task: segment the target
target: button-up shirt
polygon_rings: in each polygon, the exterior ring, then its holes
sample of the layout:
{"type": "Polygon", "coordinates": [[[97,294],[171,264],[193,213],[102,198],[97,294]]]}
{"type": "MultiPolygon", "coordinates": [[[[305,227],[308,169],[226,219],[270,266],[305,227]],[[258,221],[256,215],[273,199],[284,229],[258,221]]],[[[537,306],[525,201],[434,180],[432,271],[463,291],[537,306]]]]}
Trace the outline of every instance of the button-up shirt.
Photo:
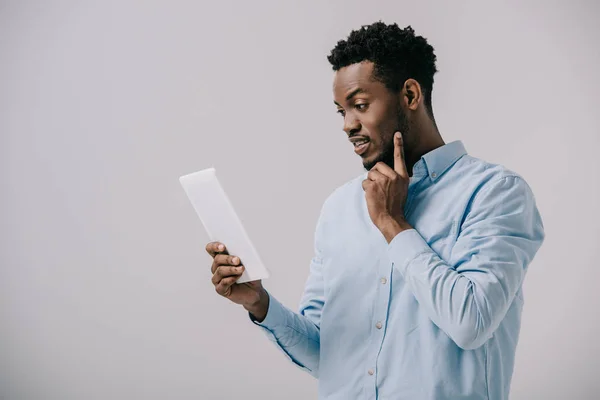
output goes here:
{"type": "Polygon", "coordinates": [[[366,172],[334,190],[324,202],[315,230],[314,253],[298,312],[288,309],[270,294],[266,318],[260,323],[251,318],[292,362],[317,378],[319,399],[337,400],[364,399],[454,400],[465,399],[508,400],[523,307],[523,280],[529,265],[544,239],[544,229],[531,189],[522,177],[507,169],[468,155],[461,141],[456,141],[442,146],[426,154],[414,165],[405,206],[405,218],[414,229],[402,231],[389,243],[370,219],[362,185],[366,172]]]}

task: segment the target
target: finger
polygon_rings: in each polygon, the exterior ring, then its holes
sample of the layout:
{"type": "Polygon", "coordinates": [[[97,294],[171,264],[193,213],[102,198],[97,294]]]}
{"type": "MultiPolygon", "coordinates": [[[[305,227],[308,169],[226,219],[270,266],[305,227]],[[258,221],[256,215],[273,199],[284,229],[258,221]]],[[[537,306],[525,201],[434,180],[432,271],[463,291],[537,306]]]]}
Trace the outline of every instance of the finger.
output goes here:
{"type": "Polygon", "coordinates": [[[238,256],[233,256],[221,254],[217,254],[214,258],[214,260],[211,269],[211,273],[215,273],[216,268],[217,268],[222,265],[238,265],[241,261],[238,256]]]}
{"type": "Polygon", "coordinates": [[[377,172],[378,172],[385,177],[392,179],[395,179],[396,175],[397,175],[396,172],[383,162],[379,162],[370,170],[369,175],[372,171],[377,172]]]}
{"type": "Polygon", "coordinates": [[[394,138],[394,171],[404,179],[407,180],[409,179],[404,157],[404,145],[402,136],[400,132],[396,132],[394,138]]]}
{"type": "Polygon", "coordinates": [[[375,184],[374,181],[373,181],[369,179],[364,179],[362,183],[362,187],[364,191],[368,190],[371,186],[371,185],[375,184]]]}
{"type": "Polygon", "coordinates": [[[215,285],[219,284],[220,281],[231,276],[238,277],[243,274],[244,266],[219,266],[216,270],[212,277],[211,281],[215,285]]]}
{"type": "Polygon", "coordinates": [[[373,186],[374,185],[376,184],[375,181],[373,181],[369,179],[365,179],[362,184],[364,192],[365,191],[370,190],[373,186]]]}
{"type": "MultiPolygon", "coordinates": [[[[376,182],[382,182],[390,178],[389,176],[381,172],[374,167],[374,168],[369,171],[368,175],[367,175],[369,180],[376,182]]],[[[389,170],[395,175],[396,174],[393,170],[389,170]]]]}
{"type": "Polygon", "coordinates": [[[227,250],[225,245],[219,242],[211,242],[206,245],[206,250],[210,255],[210,256],[214,258],[216,254],[228,254],[227,250]]]}
{"type": "Polygon", "coordinates": [[[240,258],[236,256],[229,255],[223,254],[217,254],[214,259],[216,265],[236,265],[240,263],[240,258]]]}
{"type": "Polygon", "coordinates": [[[231,286],[240,278],[237,276],[233,277],[230,277],[222,279],[215,287],[216,292],[221,295],[227,297],[230,293],[231,286]]]}

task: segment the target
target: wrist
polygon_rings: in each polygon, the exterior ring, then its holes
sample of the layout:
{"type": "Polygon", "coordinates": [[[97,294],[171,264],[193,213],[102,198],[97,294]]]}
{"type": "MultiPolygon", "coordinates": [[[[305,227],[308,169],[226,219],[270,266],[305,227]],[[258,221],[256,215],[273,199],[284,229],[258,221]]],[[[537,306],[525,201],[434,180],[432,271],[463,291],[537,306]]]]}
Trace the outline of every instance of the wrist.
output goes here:
{"type": "Polygon", "coordinates": [[[254,302],[247,304],[242,305],[254,318],[259,323],[263,321],[266,317],[269,305],[269,296],[265,289],[261,288],[258,295],[258,299],[254,302]]]}
{"type": "Polygon", "coordinates": [[[383,235],[388,243],[392,241],[395,236],[402,232],[413,228],[405,219],[404,217],[399,218],[395,218],[391,216],[386,216],[378,226],[383,235]]]}

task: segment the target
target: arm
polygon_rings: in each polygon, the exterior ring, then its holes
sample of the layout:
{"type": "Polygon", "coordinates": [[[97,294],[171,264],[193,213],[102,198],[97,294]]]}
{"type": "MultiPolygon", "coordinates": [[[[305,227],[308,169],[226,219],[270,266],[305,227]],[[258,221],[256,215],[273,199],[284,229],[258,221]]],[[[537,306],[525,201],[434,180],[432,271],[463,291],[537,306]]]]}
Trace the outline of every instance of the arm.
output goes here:
{"type": "Polygon", "coordinates": [[[543,225],[531,190],[521,178],[514,176],[506,176],[491,184],[476,195],[469,208],[460,233],[452,252],[453,266],[446,263],[431,249],[415,229],[403,229],[391,240],[388,249],[395,268],[401,273],[420,304],[435,324],[441,329],[460,347],[466,350],[476,348],[484,344],[498,327],[506,314],[522,282],[528,266],[544,239],[543,225]]]}
{"type": "Polygon", "coordinates": [[[324,214],[321,213],[315,234],[314,248],[315,254],[311,261],[309,275],[306,282],[299,309],[299,313],[294,312],[284,306],[271,295],[267,293],[267,300],[268,306],[265,318],[261,318],[265,313],[256,312],[257,318],[252,315],[254,311],[250,310],[250,317],[253,322],[262,328],[271,341],[275,343],[292,362],[315,377],[318,377],[320,349],[320,325],[321,311],[324,304],[324,295],[322,269],[322,258],[320,232],[320,223],[324,214]]]}

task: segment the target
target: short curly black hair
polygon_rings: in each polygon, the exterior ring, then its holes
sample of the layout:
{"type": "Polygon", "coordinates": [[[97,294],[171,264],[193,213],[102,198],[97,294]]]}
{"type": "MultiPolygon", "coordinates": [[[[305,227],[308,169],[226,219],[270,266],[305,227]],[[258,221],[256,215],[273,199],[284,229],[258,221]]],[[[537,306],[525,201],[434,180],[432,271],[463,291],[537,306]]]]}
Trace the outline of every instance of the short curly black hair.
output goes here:
{"type": "Polygon", "coordinates": [[[370,61],[374,63],[374,78],[380,81],[389,89],[395,91],[400,90],[405,81],[410,78],[415,79],[421,86],[424,96],[424,101],[429,115],[433,117],[432,100],[431,94],[434,80],[434,75],[437,71],[434,49],[423,36],[416,36],[413,29],[410,25],[401,30],[396,23],[388,25],[379,21],[369,25],[364,25],[360,29],[352,31],[346,40],[340,40],[327,58],[335,71],[352,64],[364,61],[370,61]]]}

